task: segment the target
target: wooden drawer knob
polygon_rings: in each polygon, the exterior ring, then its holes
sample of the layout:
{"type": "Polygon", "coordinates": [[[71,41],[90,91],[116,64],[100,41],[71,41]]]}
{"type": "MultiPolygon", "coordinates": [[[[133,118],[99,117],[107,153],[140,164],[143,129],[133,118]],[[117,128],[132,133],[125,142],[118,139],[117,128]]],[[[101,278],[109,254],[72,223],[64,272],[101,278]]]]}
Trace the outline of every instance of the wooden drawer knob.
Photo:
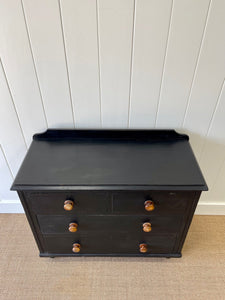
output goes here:
{"type": "Polygon", "coordinates": [[[69,226],[68,230],[71,232],[72,232],[72,233],[77,231],[78,225],[77,223],[70,223],[69,226]]]}
{"type": "Polygon", "coordinates": [[[148,200],[144,202],[145,210],[148,211],[153,211],[155,208],[154,202],[152,200],[148,200]]]}
{"type": "Polygon", "coordinates": [[[152,230],[151,223],[147,222],[143,223],[143,231],[146,232],[150,232],[152,230]]]}
{"type": "Polygon", "coordinates": [[[76,253],[80,252],[80,247],[81,247],[79,243],[74,243],[73,246],[72,250],[75,254],[76,253]]]}
{"type": "Polygon", "coordinates": [[[64,203],[64,210],[69,211],[71,211],[73,209],[74,203],[72,200],[66,200],[64,203]]]}
{"type": "Polygon", "coordinates": [[[143,243],[144,244],[140,244],[139,247],[139,251],[142,253],[146,253],[147,251],[147,244],[143,243]]]}

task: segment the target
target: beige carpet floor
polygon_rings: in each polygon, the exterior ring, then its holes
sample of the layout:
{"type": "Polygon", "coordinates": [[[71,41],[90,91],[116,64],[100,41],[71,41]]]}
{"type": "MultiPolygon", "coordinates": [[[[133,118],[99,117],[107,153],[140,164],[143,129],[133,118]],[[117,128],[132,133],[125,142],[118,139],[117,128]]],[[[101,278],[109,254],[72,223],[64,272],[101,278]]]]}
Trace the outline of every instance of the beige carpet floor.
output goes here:
{"type": "Polygon", "coordinates": [[[178,259],[172,258],[99,258],[94,257],[84,258],[39,258],[37,249],[25,216],[21,214],[0,214],[0,299],[6,300],[11,299],[55,299],[75,299],[79,300],[94,299],[124,300],[129,299],[176,299],[183,300],[202,299],[206,300],[210,299],[217,300],[225,299],[225,216],[195,216],[183,249],[183,257],[178,259]]]}

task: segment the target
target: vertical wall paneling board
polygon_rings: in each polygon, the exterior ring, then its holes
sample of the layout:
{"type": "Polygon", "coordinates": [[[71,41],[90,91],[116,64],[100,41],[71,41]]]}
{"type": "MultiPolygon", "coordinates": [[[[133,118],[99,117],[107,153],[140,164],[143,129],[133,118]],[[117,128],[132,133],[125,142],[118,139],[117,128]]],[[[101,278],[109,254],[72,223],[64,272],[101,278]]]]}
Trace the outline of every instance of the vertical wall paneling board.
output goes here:
{"type": "Polygon", "coordinates": [[[14,176],[15,176],[25,155],[26,151],[26,146],[17,116],[6,80],[2,66],[1,61],[0,62],[0,144],[4,150],[10,169],[14,176]]]}
{"type": "Polygon", "coordinates": [[[133,21],[134,13],[134,0],[113,0],[98,0],[98,12],[100,48],[100,60],[101,82],[102,116],[102,121],[103,127],[110,127],[119,128],[127,127],[128,121],[129,94],[130,90],[130,79],[131,63],[132,41],[133,21]]]}
{"type": "Polygon", "coordinates": [[[225,193],[223,194],[224,190],[225,180],[225,176],[220,174],[225,173],[225,117],[225,84],[223,84],[223,87],[211,124],[206,137],[204,146],[200,162],[202,170],[206,178],[207,183],[209,187],[209,192],[204,194],[201,198],[202,201],[211,201],[217,199],[217,201],[225,201],[225,193]],[[221,181],[221,185],[217,183],[221,181]]]}
{"type": "Polygon", "coordinates": [[[159,93],[166,46],[171,13],[172,0],[168,1],[160,0],[136,0],[136,12],[134,38],[133,62],[131,88],[130,118],[128,126],[137,128],[139,127],[143,128],[154,127],[159,93]]]}
{"type": "Polygon", "coordinates": [[[178,128],[182,126],[183,119],[188,99],[189,93],[198,55],[202,37],[204,30],[209,4],[209,0],[201,0],[197,1],[193,0],[182,0],[174,2],[169,39],[168,44],[164,73],[163,75],[160,95],[158,112],[156,122],[156,126],[162,128],[178,128]]]}
{"type": "Polygon", "coordinates": [[[36,76],[29,44],[21,3],[20,1],[8,0],[6,1],[0,0],[0,50],[2,62],[10,88],[18,115],[20,120],[26,141],[29,146],[33,134],[39,131],[42,131],[46,129],[46,122],[43,109],[42,102],[36,76]]]}
{"type": "Polygon", "coordinates": [[[201,151],[204,141],[203,137],[207,134],[208,127],[212,117],[222,85],[225,75],[225,30],[224,21],[225,1],[217,0],[213,0],[212,2],[205,34],[193,84],[190,95],[190,99],[188,105],[183,125],[186,130],[192,134],[191,143],[193,146],[196,154],[199,159],[201,151]]]}
{"type": "Polygon", "coordinates": [[[13,179],[6,160],[2,149],[0,145],[0,200],[17,200],[18,198],[17,193],[13,191],[10,191],[10,189],[12,182],[13,179]]]}
{"type": "Polygon", "coordinates": [[[100,103],[99,80],[98,44],[97,31],[96,0],[67,0],[61,2],[62,19],[65,41],[66,52],[68,61],[68,66],[75,117],[75,126],[80,128],[95,127],[101,127],[100,114],[100,103]]]}
{"type": "Polygon", "coordinates": [[[74,127],[73,116],[71,108],[71,102],[68,81],[65,58],[61,24],[60,19],[59,5],[57,0],[23,0],[23,5],[34,58],[44,105],[48,126],[52,128],[66,128],[74,127]]]}

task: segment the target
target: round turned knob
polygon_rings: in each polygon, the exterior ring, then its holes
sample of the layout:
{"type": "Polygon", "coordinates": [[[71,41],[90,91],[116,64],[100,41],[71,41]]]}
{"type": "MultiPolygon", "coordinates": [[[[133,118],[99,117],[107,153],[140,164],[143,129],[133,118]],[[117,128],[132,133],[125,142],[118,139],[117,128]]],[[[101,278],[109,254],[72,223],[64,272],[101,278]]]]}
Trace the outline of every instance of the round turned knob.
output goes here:
{"type": "Polygon", "coordinates": [[[153,211],[155,208],[154,202],[152,200],[148,200],[144,202],[146,212],[147,211],[153,211]]]}
{"type": "Polygon", "coordinates": [[[81,247],[79,243],[74,243],[73,246],[72,250],[75,254],[76,253],[80,252],[80,247],[81,247]]]}
{"type": "Polygon", "coordinates": [[[147,222],[143,223],[143,231],[146,232],[150,232],[152,230],[151,223],[147,222]]]}
{"type": "Polygon", "coordinates": [[[146,253],[147,251],[147,244],[143,243],[144,244],[140,244],[139,247],[139,251],[142,253],[146,253]]]}
{"type": "Polygon", "coordinates": [[[73,209],[74,203],[72,200],[66,200],[64,203],[64,209],[67,211],[71,211],[73,209]]]}
{"type": "Polygon", "coordinates": [[[77,231],[78,225],[77,223],[70,223],[69,226],[68,230],[71,232],[72,232],[72,233],[77,231]]]}

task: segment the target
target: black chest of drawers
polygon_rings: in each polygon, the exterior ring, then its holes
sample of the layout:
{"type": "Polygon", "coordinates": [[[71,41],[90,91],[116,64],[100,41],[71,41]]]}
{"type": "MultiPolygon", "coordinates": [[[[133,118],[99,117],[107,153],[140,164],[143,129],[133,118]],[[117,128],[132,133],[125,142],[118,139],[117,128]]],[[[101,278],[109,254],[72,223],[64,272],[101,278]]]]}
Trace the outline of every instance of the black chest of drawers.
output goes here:
{"type": "Polygon", "coordinates": [[[40,256],[98,256],[153,256],[180,257],[182,247],[202,190],[207,190],[207,186],[196,161],[190,146],[187,135],[181,135],[172,130],[47,130],[45,133],[34,135],[31,146],[13,184],[12,189],[17,190],[33,233],[40,251],[40,256]]]}

